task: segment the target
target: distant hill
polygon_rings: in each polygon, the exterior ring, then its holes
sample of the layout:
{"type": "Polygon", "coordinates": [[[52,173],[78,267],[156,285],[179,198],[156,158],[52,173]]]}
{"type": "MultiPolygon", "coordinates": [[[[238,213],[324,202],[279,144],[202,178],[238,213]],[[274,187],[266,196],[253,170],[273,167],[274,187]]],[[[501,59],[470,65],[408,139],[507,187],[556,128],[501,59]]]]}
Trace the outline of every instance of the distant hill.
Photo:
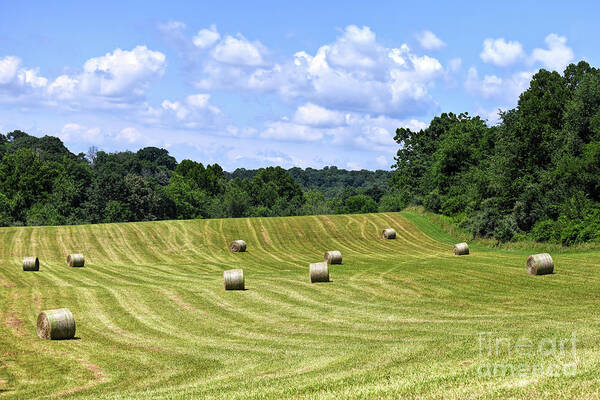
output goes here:
{"type": "MultiPolygon", "coordinates": [[[[366,170],[349,170],[341,169],[335,166],[326,166],[322,169],[308,168],[304,169],[297,167],[286,170],[303,189],[315,189],[323,193],[325,197],[330,199],[343,192],[344,188],[350,187],[357,189],[371,190],[378,189],[382,191],[386,189],[389,181],[393,174],[393,171],[378,170],[374,171],[366,170]]],[[[253,178],[259,170],[249,170],[242,168],[238,168],[228,175],[232,178],[253,178]]]]}

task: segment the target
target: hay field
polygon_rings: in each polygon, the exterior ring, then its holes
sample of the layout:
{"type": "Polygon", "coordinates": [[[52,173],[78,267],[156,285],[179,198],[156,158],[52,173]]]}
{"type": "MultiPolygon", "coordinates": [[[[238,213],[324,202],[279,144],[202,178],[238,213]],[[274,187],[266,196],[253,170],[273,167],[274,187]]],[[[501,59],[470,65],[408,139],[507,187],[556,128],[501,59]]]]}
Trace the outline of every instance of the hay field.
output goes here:
{"type": "Polygon", "coordinates": [[[457,241],[424,215],[409,211],[383,214],[181,221],[56,227],[0,228],[0,398],[144,399],[237,398],[281,399],[400,398],[598,398],[600,387],[600,251],[554,253],[555,275],[528,276],[524,262],[532,250],[496,250],[470,243],[470,256],[453,257],[453,245],[457,241]],[[76,340],[43,342],[36,335],[35,321],[41,310],[69,307],[77,322],[76,340]],[[326,250],[342,250],[343,265],[330,265],[330,283],[309,284],[308,263],[321,261],[326,250]],[[222,271],[242,267],[247,291],[224,291],[222,271]],[[31,255],[40,257],[40,272],[23,272],[21,258],[31,255]],[[85,268],[68,268],[66,255],[79,252],[85,255],[85,268]],[[249,247],[245,253],[230,253],[228,244],[235,239],[244,239],[249,247]],[[398,232],[397,240],[382,240],[381,230],[391,226],[398,232]]]}

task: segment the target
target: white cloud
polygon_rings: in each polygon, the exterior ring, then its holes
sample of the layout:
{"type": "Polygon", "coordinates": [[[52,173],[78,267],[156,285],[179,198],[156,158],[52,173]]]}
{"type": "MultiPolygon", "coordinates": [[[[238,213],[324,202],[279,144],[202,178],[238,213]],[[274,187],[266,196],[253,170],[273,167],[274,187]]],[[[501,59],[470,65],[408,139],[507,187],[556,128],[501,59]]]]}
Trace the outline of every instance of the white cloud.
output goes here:
{"type": "Polygon", "coordinates": [[[324,111],[311,107],[314,105],[306,105],[298,108],[293,119],[285,118],[278,121],[270,121],[265,124],[265,128],[259,136],[264,139],[273,139],[285,142],[319,142],[323,145],[329,144],[349,150],[357,150],[363,152],[373,152],[394,154],[398,147],[393,138],[398,127],[406,127],[418,131],[426,127],[424,123],[414,119],[405,121],[383,116],[375,116],[359,113],[350,113],[343,115],[337,113],[330,115],[331,110],[326,110],[325,119],[330,122],[330,116],[336,123],[323,123],[322,117],[315,117],[316,121],[310,117],[313,113],[309,113],[305,119],[298,117],[299,112],[301,114],[308,110],[324,111]],[[338,118],[343,117],[343,121],[338,118]]]}
{"type": "Polygon", "coordinates": [[[21,59],[15,56],[6,56],[0,59],[0,95],[5,94],[0,99],[4,102],[16,102],[20,101],[28,95],[35,95],[39,89],[46,87],[48,83],[48,79],[39,75],[39,68],[28,69],[21,66],[21,59]]]}
{"type": "Polygon", "coordinates": [[[78,84],[79,84],[79,80],[76,79],[67,75],[60,75],[48,88],[48,92],[51,97],[59,99],[70,99],[74,97],[76,93],[76,89],[78,84]]]}
{"type": "Polygon", "coordinates": [[[491,63],[498,66],[505,67],[513,64],[521,59],[525,56],[521,43],[517,41],[507,41],[503,38],[494,39],[488,38],[484,40],[482,52],[479,54],[482,60],[487,63],[491,63]]]}
{"type": "Polygon", "coordinates": [[[8,84],[13,81],[16,76],[21,61],[18,57],[12,56],[6,56],[0,60],[0,85],[4,85],[8,84]]]}
{"type": "Polygon", "coordinates": [[[104,140],[104,136],[99,128],[90,128],[86,126],[76,123],[68,123],[63,126],[61,131],[58,135],[61,140],[65,142],[84,142],[96,144],[101,144],[104,140]]]}
{"type": "Polygon", "coordinates": [[[271,139],[293,141],[315,141],[323,139],[323,131],[320,129],[305,125],[301,125],[296,123],[292,123],[288,121],[275,121],[266,123],[266,129],[261,133],[260,137],[264,139],[271,139]]]}
{"type": "Polygon", "coordinates": [[[229,125],[225,128],[228,136],[238,137],[242,138],[253,137],[257,135],[258,134],[258,130],[257,129],[252,127],[248,127],[240,128],[234,125],[229,125]]]}
{"type": "Polygon", "coordinates": [[[293,57],[280,63],[271,63],[267,57],[268,51],[260,42],[250,42],[240,35],[236,38],[225,36],[208,55],[202,55],[200,71],[194,83],[197,88],[203,90],[221,90],[277,93],[285,102],[305,102],[329,109],[377,114],[404,115],[419,113],[436,105],[429,92],[435,82],[449,74],[438,60],[430,56],[415,54],[405,43],[396,48],[385,47],[377,42],[375,33],[368,27],[350,25],[331,43],[321,45],[313,55],[303,50],[295,53],[293,57]]]}
{"type": "Polygon", "coordinates": [[[250,42],[239,33],[237,37],[227,36],[220,42],[216,46],[212,52],[212,56],[216,61],[227,64],[243,66],[261,66],[265,64],[265,58],[267,51],[265,47],[258,41],[250,42]]]}
{"type": "Polygon", "coordinates": [[[128,127],[123,129],[116,135],[116,140],[121,141],[125,141],[130,143],[134,143],[140,141],[141,138],[142,140],[142,135],[136,128],[132,127],[128,127]]]}
{"type": "Polygon", "coordinates": [[[447,44],[440,39],[432,32],[428,30],[426,30],[416,36],[421,46],[422,47],[427,50],[437,50],[443,48],[447,44]]]}
{"type": "Polygon", "coordinates": [[[88,107],[105,107],[112,108],[120,105],[129,105],[142,99],[151,82],[157,80],[164,74],[166,67],[166,56],[158,51],[149,50],[146,46],[138,46],[131,50],[118,49],[103,56],[91,58],[85,62],[82,73],[71,75],[62,75],[56,78],[47,88],[47,93],[51,100],[72,100],[78,105],[83,103],[88,107]]]}
{"type": "Polygon", "coordinates": [[[180,129],[209,129],[214,128],[218,125],[223,128],[226,121],[221,110],[210,102],[210,94],[195,94],[188,96],[181,100],[177,100],[173,101],[166,99],[161,102],[160,107],[153,107],[147,104],[138,111],[140,119],[142,122],[150,126],[159,126],[180,129]]]}
{"type": "Polygon", "coordinates": [[[532,51],[531,62],[541,62],[545,67],[562,73],[566,66],[573,60],[574,56],[573,50],[566,45],[567,39],[566,37],[551,33],[545,39],[548,49],[537,48],[532,51]]]}
{"type": "Polygon", "coordinates": [[[286,68],[284,82],[278,86],[280,94],[285,97],[303,97],[313,102],[330,108],[386,114],[406,114],[415,113],[431,106],[434,102],[428,92],[429,86],[443,74],[443,68],[437,59],[427,56],[416,56],[405,44],[398,48],[385,48],[374,41],[374,37],[367,34],[364,27],[357,36],[357,27],[348,27],[342,36],[331,45],[321,46],[313,57],[304,51],[295,54],[293,68],[286,68]],[[341,47],[349,48],[351,42],[357,37],[361,38],[353,50],[339,51],[341,47]],[[332,49],[338,49],[335,58],[331,57],[332,49]],[[355,55],[353,60],[350,55],[355,55]]]}
{"type": "Polygon", "coordinates": [[[198,32],[193,38],[193,42],[195,46],[203,49],[210,47],[218,41],[221,37],[217,30],[216,25],[211,25],[209,29],[203,29],[198,32]]]}
{"type": "Polygon", "coordinates": [[[465,82],[465,88],[472,94],[488,99],[494,98],[501,99],[515,104],[519,95],[528,87],[530,80],[534,72],[524,71],[515,73],[507,77],[502,78],[495,75],[486,75],[481,79],[476,68],[472,66],[468,71],[467,78],[465,82]]]}
{"type": "Polygon", "coordinates": [[[161,107],[165,110],[169,112],[171,112],[175,115],[177,119],[181,120],[185,118],[186,118],[189,113],[189,111],[183,106],[182,106],[180,102],[172,102],[168,100],[164,100],[161,104],[161,107]]]}
{"type": "Polygon", "coordinates": [[[345,118],[343,113],[337,111],[329,110],[311,103],[307,103],[296,110],[293,120],[300,124],[315,126],[338,126],[344,124],[345,118]]]}
{"type": "MultiPolygon", "coordinates": [[[[350,24],[345,30],[343,35],[341,36],[332,44],[323,48],[327,58],[331,65],[344,68],[357,69],[371,69],[375,67],[381,56],[378,50],[378,46],[376,42],[376,37],[369,27],[365,26],[361,28],[350,24]]],[[[317,65],[315,67],[324,67],[324,65],[317,65]]]]}
{"type": "Polygon", "coordinates": [[[48,82],[48,79],[43,77],[39,76],[39,69],[30,69],[28,70],[24,69],[20,69],[17,75],[17,78],[20,84],[24,86],[29,86],[33,88],[41,88],[46,86],[48,82]]]}
{"type": "Polygon", "coordinates": [[[466,89],[472,93],[479,95],[485,98],[497,97],[501,92],[503,88],[503,79],[495,75],[485,75],[483,79],[480,79],[477,69],[474,66],[468,69],[467,79],[465,85],[466,89]]]}
{"type": "Polygon", "coordinates": [[[104,56],[92,58],[85,62],[80,80],[80,84],[84,92],[96,95],[114,97],[142,96],[150,81],[162,76],[166,67],[166,56],[159,52],[150,50],[145,46],[138,46],[130,51],[117,49],[112,53],[108,53],[104,56]]]}
{"type": "Polygon", "coordinates": [[[426,129],[429,125],[421,121],[415,119],[411,119],[411,120],[404,122],[403,127],[407,128],[415,132],[426,129]]]}

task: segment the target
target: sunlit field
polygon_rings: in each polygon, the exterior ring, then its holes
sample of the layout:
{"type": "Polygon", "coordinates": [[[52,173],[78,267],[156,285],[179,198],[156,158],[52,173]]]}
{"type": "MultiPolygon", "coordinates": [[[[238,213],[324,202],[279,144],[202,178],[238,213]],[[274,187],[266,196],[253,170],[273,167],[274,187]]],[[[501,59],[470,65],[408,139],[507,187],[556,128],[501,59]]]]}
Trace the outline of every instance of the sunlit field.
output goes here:
{"type": "Polygon", "coordinates": [[[472,244],[469,256],[453,257],[452,246],[458,241],[426,215],[411,211],[400,213],[299,217],[197,220],[54,227],[0,228],[0,398],[30,398],[61,397],[83,399],[293,398],[310,399],[373,398],[596,398],[600,392],[600,252],[596,250],[552,253],[555,265],[553,275],[529,276],[524,263],[532,249],[508,250],[472,244]],[[76,339],[60,341],[40,340],[36,333],[36,319],[41,310],[69,307],[77,323],[76,339]],[[341,250],[344,264],[330,266],[330,283],[309,283],[308,263],[321,261],[326,250],[341,250]],[[222,271],[234,268],[244,269],[246,291],[224,291],[222,271]],[[23,272],[22,257],[37,255],[41,263],[39,272],[23,272]],[[68,268],[65,256],[78,251],[86,256],[84,268],[68,268]],[[249,247],[246,253],[230,253],[228,246],[233,239],[244,239],[249,247]],[[396,240],[381,239],[381,229],[392,227],[398,233],[396,240]]]}

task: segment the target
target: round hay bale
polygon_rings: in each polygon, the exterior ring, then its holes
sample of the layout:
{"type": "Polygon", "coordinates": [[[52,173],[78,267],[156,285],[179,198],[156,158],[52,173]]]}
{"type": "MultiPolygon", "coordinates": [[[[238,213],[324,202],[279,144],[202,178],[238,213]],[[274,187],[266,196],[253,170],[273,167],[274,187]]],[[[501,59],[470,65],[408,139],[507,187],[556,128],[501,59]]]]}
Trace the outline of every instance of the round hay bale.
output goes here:
{"type": "Polygon", "coordinates": [[[535,275],[553,274],[554,265],[552,257],[547,253],[541,253],[532,255],[527,258],[527,269],[529,274],[535,275]]]}
{"type": "Polygon", "coordinates": [[[246,242],[242,240],[236,240],[230,243],[230,251],[233,252],[245,252],[246,250],[246,242]]]}
{"type": "Polygon", "coordinates": [[[341,252],[336,250],[337,251],[329,251],[325,252],[324,258],[324,262],[328,263],[329,264],[342,264],[342,256],[341,252]]]}
{"type": "Polygon", "coordinates": [[[23,271],[39,271],[39,259],[36,257],[27,257],[23,259],[23,271]]]}
{"type": "Polygon", "coordinates": [[[469,253],[469,249],[468,244],[463,242],[464,243],[459,243],[454,245],[454,250],[453,248],[454,254],[455,256],[466,255],[470,254],[469,253]]]}
{"type": "Polygon", "coordinates": [[[328,264],[325,262],[320,262],[316,263],[311,263],[309,269],[310,279],[311,283],[320,282],[329,282],[329,273],[328,264]]]}
{"type": "Polygon", "coordinates": [[[81,254],[69,254],[67,258],[67,264],[71,267],[84,267],[84,256],[81,254]]]}
{"type": "Polygon", "coordinates": [[[76,327],[74,318],[69,309],[65,308],[42,311],[39,315],[37,321],[37,333],[40,339],[62,340],[65,339],[72,339],[75,335],[76,327]]]}
{"type": "Polygon", "coordinates": [[[235,269],[231,270],[224,271],[223,275],[224,281],[224,286],[225,290],[245,290],[245,283],[243,271],[242,269],[235,269]]]}
{"type": "Polygon", "coordinates": [[[382,237],[385,239],[395,239],[396,237],[396,232],[395,230],[391,228],[387,228],[382,231],[382,237]]]}

